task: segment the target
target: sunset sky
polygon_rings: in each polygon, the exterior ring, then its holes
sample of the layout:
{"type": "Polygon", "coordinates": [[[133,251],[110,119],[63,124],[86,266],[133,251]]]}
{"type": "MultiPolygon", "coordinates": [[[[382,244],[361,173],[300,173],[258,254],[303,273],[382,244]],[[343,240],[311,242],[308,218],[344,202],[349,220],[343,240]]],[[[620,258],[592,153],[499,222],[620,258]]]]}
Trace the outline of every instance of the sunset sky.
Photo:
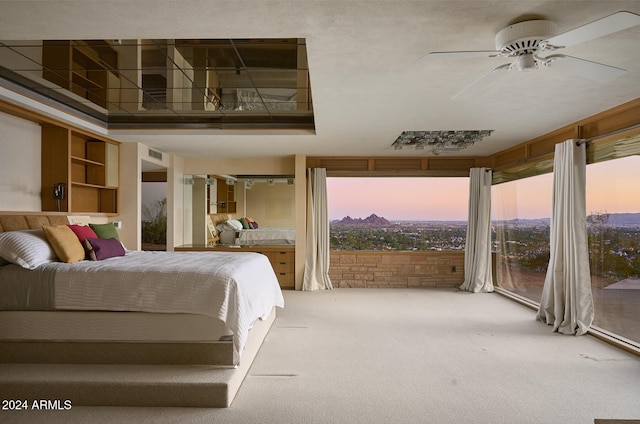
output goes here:
{"type": "MultiPolygon", "coordinates": [[[[412,178],[390,177],[386,178],[327,178],[329,220],[341,219],[348,215],[354,218],[365,218],[373,213],[391,220],[468,220],[468,178],[412,178]]],[[[614,213],[640,213],[640,156],[629,157],[587,166],[587,213],[603,212],[614,213]]],[[[512,219],[517,217],[531,219],[550,217],[551,206],[552,173],[531,178],[493,186],[492,208],[494,219],[512,219]]],[[[150,204],[166,196],[166,183],[145,183],[143,191],[143,203],[150,204]]]]}
{"type": "MultiPolygon", "coordinates": [[[[364,218],[373,213],[391,220],[466,220],[468,215],[468,178],[410,178],[393,177],[389,178],[327,178],[329,220],[340,219],[348,215],[354,218],[364,218]]],[[[587,212],[640,213],[640,157],[632,156],[625,158],[587,166],[587,212]]],[[[495,219],[529,218],[530,219],[550,217],[553,176],[549,173],[532,178],[496,185],[493,189],[492,207],[495,219]]]]}

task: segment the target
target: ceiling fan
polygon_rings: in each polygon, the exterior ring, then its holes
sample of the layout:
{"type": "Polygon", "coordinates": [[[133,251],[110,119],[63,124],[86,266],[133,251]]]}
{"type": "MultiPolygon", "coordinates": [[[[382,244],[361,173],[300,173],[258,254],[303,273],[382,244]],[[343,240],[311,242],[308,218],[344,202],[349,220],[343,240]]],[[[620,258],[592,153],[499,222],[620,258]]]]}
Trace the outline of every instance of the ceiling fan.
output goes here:
{"type": "Polygon", "coordinates": [[[607,82],[623,74],[626,70],[611,66],[561,54],[554,54],[544,57],[539,55],[544,52],[551,52],[602,37],[640,24],[640,15],[623,11],[605,17],[559,35],[553,36],[556,31],[556,23],[546,20],[529,20],[510,25],[497,33],[495,39],[496,51],[462,51],[432,52],[422,57],[427,60],[456,58],[495,57],[515,58],[515,61],[497,67],[458,93],[453,98],[469,98],[491,83],[503,76],[508,70],[533,71],[546,66],[601,82],[607,82]]]}

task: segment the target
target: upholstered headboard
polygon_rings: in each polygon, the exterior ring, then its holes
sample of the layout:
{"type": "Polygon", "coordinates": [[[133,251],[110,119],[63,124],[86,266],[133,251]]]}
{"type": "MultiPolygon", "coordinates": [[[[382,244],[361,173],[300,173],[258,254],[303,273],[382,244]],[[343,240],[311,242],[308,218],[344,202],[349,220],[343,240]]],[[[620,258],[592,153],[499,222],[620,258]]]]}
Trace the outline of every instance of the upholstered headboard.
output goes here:
{"type": "Polygon", "coordinates": [[[230,215],[226,213],[217,213],[215,214],[209,214],[212,220],[213,225],[216,226],[220,223],[221,223],[230,219],[232,219],[230,215]]]}
{"type": "Polygon", "coordinates": [[[68,220],[66,215],[56,214],[49,215],[47,214],[8,214],[0,211],[0,232],[21,230],[28,229],[39,229],[43,226],[67,224],[68,220]]]}
{"type": "Polygon", "coordinates": [[[218,224],[230,219],[230,215],[225,213],[221,213],[219,214],[209,214],[208,231],[209,229],[208,244],[215,244],[219,241],[220,235],[216,227],[218,224]]]}

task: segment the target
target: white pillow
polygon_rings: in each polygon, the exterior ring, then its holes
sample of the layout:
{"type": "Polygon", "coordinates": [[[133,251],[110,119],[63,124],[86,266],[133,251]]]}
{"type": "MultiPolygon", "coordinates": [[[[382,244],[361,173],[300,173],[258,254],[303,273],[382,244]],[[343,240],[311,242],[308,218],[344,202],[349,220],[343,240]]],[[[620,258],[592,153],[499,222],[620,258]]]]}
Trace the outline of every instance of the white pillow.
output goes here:
{"type": "Polygon", "coordinates": [[[42,229],[35,229],[33,230],[28,230],[12,231],[0,233],[0,256],[6,260],[27,269],[33,269],[40,265],[57,260],[57,256],[47,240],[42,229]]]}
{"type": "Polygon", "coordinates": [[[242,224],[239,220],[233,219],[228,219],[230,220],[225,221],[235,229],[237,230],[241,230],[243,229],[243,225],[242,224]]]}

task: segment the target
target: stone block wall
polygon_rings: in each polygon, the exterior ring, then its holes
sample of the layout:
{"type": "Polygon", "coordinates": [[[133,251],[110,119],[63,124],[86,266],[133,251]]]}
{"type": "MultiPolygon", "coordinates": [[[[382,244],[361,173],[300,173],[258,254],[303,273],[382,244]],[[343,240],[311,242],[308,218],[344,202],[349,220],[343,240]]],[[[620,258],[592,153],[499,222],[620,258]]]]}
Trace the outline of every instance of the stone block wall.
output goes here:
{"type": "Polygon", "coordinates": [[[423,287],[454,288],[462,284],[464,280],[464,252],[419,252],[415,251],[399,252],[353,251],[330,251],[330,262],[329,275],[334,288],[408,288],[423,287]]]}

